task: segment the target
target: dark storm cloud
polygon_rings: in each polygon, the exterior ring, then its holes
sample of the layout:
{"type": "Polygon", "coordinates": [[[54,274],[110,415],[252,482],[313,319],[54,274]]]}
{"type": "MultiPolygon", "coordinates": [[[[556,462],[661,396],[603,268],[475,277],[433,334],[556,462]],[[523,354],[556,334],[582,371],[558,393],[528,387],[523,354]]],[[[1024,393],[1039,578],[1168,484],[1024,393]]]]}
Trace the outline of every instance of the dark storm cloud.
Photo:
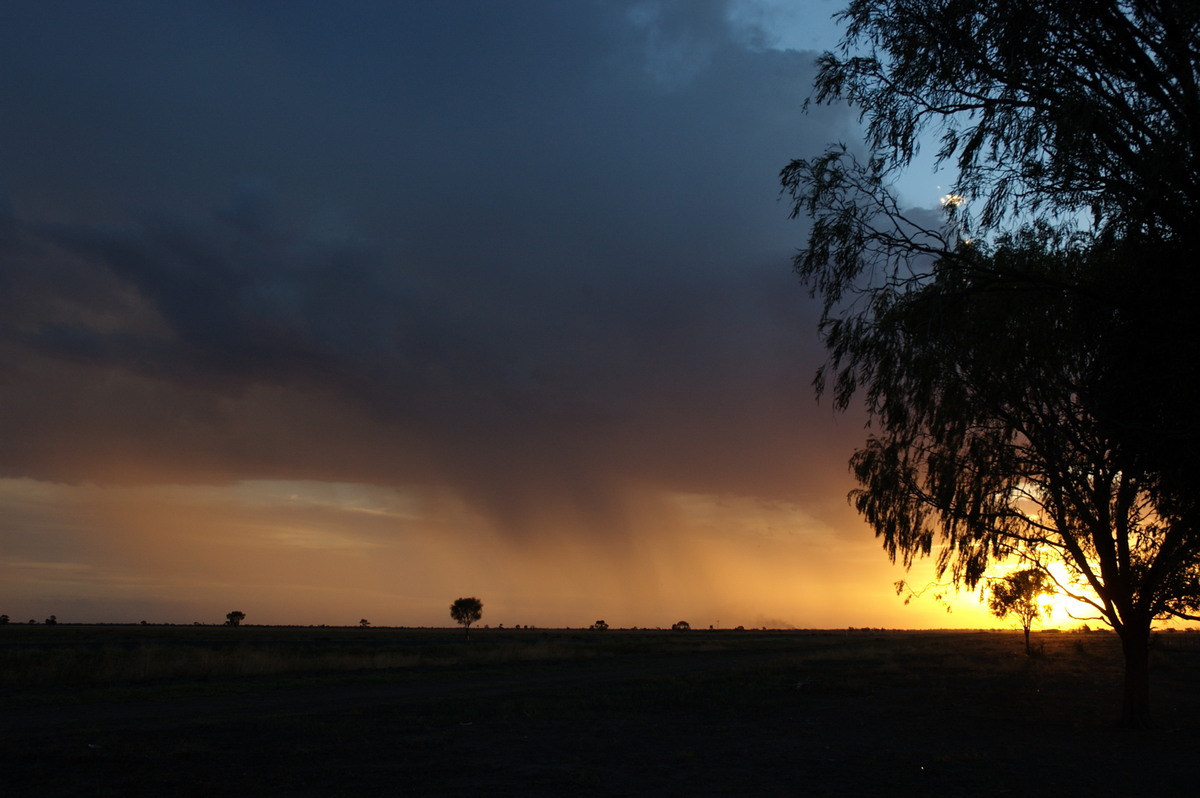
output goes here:
{"type": "Polygon", "coordinates": [[[722,3],[575,3],[236,4],[216,3],[11,4],[0,15],[0,114],[0,173],[12,210],[0,213],[0,355],[11,378],[0,383],[5,475],[89,480],[122,478],[104,463],[143,462],[132,474],[178,480],[272,476],[374,481],[413,479],[451,485],[512,528],[525,524],[532,507],[568,506],[600,523],[622,525],[611,494],[629,481],[671,489],[795,497],[815,487],[809,451],[828,415],[805,431],[814,343],[812,309],[786,266],[801,232],[776,199],[775,175],[785,162],[844,135],[844,112],[799,113],[811,76],[811,54],[765,50],[729,22],[722,3]],[[71,393],[102,384],[86,403],[71,393]]]}

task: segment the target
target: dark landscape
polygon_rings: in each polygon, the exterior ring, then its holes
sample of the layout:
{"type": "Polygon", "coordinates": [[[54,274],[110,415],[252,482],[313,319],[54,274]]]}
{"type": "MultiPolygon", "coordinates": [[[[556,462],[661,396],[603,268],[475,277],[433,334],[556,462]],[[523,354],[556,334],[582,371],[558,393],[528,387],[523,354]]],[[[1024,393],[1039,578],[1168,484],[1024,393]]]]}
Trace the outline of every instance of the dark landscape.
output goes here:
{"type": "Polygon", "coordinates": [[[1137,733],[1119,729],[1121,665],[1119,641],[1111,633],[1034,633],[1039,656],[1026,658],[1020,632],[538,630],[442,630],[279,627],[9,626],[0,631],[0,763],[5,795],[850,795],[1191,795],[1196,787],[1190,755],[1200,740],[1200,638],[1185,632],[1158,635],[1152,661],[1154,727],[1137,733]]]}

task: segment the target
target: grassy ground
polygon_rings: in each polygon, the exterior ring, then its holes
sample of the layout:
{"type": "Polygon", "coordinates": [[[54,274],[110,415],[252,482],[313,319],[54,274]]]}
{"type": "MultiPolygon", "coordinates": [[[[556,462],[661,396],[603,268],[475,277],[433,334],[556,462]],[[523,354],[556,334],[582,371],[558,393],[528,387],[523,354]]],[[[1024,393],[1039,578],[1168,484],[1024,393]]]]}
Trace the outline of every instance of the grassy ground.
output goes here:
{"type": "Polygon", "coordinates": [[[1019,633],[928,632],[592,632],[479,630],[468,644],[459,632],[433,630],[171,627],[0,628],[0,765],[9,795],[247,795],[459,795],[494,793],[525,795],[826,795],[967,794],[977,795],[1194,794],[1190,752],[1200,740],[1200,652],[1183,644],[1154,654],[1155,730],[1133,735],[1116,730],[1120,680],[1119,646],[1111,634],[1042,634],[1043,657],[1024,658],[1019,633]]]}

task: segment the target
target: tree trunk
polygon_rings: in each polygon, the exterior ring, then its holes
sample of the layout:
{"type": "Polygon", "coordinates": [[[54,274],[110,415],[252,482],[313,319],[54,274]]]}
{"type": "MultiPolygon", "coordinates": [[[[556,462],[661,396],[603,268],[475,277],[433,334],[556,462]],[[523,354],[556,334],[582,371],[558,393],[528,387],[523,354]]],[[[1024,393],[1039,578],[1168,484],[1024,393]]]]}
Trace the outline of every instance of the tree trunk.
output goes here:
{"type": "Polygon", "coordinates": [[[1150,725],[1149,708],[1149,623],[1143,627],[1133,628],[1126,626],[1122,629],[1121,638],[1124,656],[1125,668],[1121,725],[1126,728],[1144,728],[1150,725]]]}
{"type": "Polygon", "coordinates": [[[1023,627],[1025,646],[1025,652],[1027,657],[1032,657],[1030,638],[1031,627],[1027,625],[1023,627]]]}

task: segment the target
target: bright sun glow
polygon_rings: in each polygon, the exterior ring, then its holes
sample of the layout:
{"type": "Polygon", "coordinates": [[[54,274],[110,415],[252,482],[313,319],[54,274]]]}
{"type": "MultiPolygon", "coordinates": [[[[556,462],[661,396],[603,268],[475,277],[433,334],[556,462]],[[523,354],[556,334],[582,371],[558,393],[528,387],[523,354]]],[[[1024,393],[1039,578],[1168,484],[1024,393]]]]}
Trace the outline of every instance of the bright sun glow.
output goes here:
{"type": "MultiPolygon", "coordinates": [[[[1049,628],[1072,629],[1084,624],[1095,627],[1104,623],[1097,618],[1098,613],[1094,608],[1083,602],[1070,597],[1060,589],[1053,594],[1043,598],[1039,603],[1044,608],[1043,616],[1034,628],[1049,628]]],[[[1090,595],[1091,591],[1078,584],[1072,584],[1066,567],[1058,563],[1052,563],[1047,566],[1054,581],[1078,595],[1090,595]]],[[[1001,576],[1024,567],[1019,564],[1005,568],[996,575],[1001,576]]]]}
{"type": "MultiPolygon", "coordinates": [[[[1085,623],[1094,627],[1101,622],[1097,620],[1097,611],[1089,605],[1066,595],[1060,590],[1043,603],[1050,608],[1050,615],[1043,622],[1046,627],[1073,628],[1085,623]]],[[[1090,595],[1091,591],[1083,586],[1069,584],[1069,577],[1064,566],[1056,563],[1049,566],[1049,570],[1054,578],[1061,584],[1066,585],[1073,593],[1081,595],[1090,595]]]]}

